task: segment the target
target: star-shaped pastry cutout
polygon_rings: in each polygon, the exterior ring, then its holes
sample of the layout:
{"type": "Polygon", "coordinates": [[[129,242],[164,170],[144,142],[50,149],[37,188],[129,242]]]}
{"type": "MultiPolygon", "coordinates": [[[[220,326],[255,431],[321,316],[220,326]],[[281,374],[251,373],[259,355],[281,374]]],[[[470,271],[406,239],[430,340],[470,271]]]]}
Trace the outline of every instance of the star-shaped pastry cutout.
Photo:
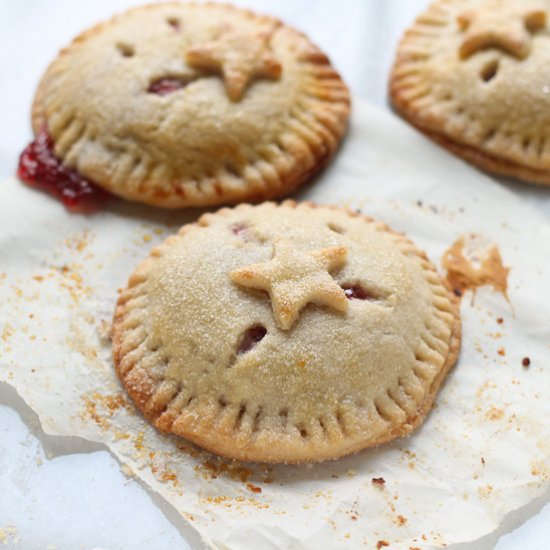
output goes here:
{"type": "Polygon", "coordinates": [[[279,327],[284,330],[290,329],[298,317],[301,310],[309,303],[331,307],[339,311],[345,311],[348,306],[348,301],[343,290],[330,275],[330,271],[342,266],[346,262],[347,251],[345,247],[330,247],[311,252],[304,252],[297,249],[287,240],[280,239],[274,242],[274,255],[270,261],[251,265],[231,272],[230,276],[233,282],[244,287],[266,291],[271,299],[274,317],[279,327]]]}
{"type": "Polygon", "coordinates": [[[221,74],[224,80],[227,93],[231,101],[239,101],[252,80],[260,78],[278,79],[282,71],[281,63],[269,52],[268,42],[276,27],[275,24],[269,31],[257,32],[253,34],[238,32],[229,27],[225,28],[216,39],[210,42],[192,47],[186,51],[186,61],[188,65],[196,69],[216,72],[221,74]]]}
{"type": "Polygon", "coordinates": [[[495,47],[520,59],[526,58],[530,50],[532,34],[546,26],[546,12],[534,3],[505,0],[493,0],[483,3],[474,9],[465,12],[458,16],[458,23],[465,32],[459,51],[461,59],[466,59],[480,50],[495,47]]]}

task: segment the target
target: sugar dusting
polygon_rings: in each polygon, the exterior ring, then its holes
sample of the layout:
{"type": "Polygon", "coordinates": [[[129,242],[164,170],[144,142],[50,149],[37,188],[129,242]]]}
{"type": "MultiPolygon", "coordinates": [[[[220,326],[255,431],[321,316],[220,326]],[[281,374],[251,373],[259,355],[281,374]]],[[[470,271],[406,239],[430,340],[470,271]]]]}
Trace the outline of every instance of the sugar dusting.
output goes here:
{"type": "MultiPolygon", "coordinates": [[[[215,457],[184,440],[160,435],[137,414],[134,406],[116,384],[100,389],[97,384],[107,372],[111,376],[109,326],[104,314],[87,308],[96,298],[99,287],[90,280],[90,274],[103,270],[94,250],[95,233],[88,231],[69,235],[62,244],[67,254],[55,256],[55,263],[35,271],[23,281],[11,282],[10,300],[27,318],[27,324],[18,327],[15,320],[4,324],[2,338],[10,345],[23,337],[29,341],[39,336],[32,327],[43,321],[39,304],[49,296],[65,299],[73,316],[63,341],[67,349],[80,355],[87,382],[80,394],[80,404],[76,415],[83,426],[108,444],[121,458],[125,474],[145,478],[170,500],[186,498],[190,493],[199,496],[195,506],[180,504],[181,514],[198,527],[206,517],[211,523],[223,513],[247,521],[263,513],[286,517],[290,515],[285,487],[305,477],[312,486],[301,508],[306,517],[335,506],[343,498],[338,492],[339,483],[360,483],[363,497],[323,520],[339,540],[359,545],[363,541],[357,526],[373,516],[368,510],[376,502],[381,516],[398,531],[392,539],[386,538],[388,531],[377,529],[378,536],[367,543],[387,542],[391,545],[395,540],[410,540],[412,544],[444,541],[441,534],[427,530],[418,541],[410,534],[417,527],[416,504],[388,470],[376,462],[365,471],[363,462],[380,453],[375,452],[335,463],[308,468],[246,464],[215,457]],[[314,480],[324,475],[328,478],[328,483],[314,480]],[[89,337],[94,333],[97,340],[89,337]]],[[[479,418],[498,429],[513,429],[517,421],[500,403],[498,393],[500,385],[488,383],[479,389],[479,418]]],[[[413,478],[422,475],[430,461],[416,444],[409,448],[400,448],[394,464],[413,478]]],[[[482,473],[473,469],[471,478],[480,482],[479,488],[468,494],[471,502],[474,493],[485,502],[491,502],[495,493],[483,479],[482,473]]],[[[495,315],[493,321],[499,330],[487,330],[483,341],[505,341],[509,322],[495,315]]],[[[141,256],[163,233],[148,228],[147,234],[152,236],[153,243],[142,238],[144,227],[139,227],[133,241],[141,250],[141,256]]],[[[530,471],[535,479],[547,480],[547,472],[539,460],[530,462],[530,471]]],[[[498,461],[493,457],[482,467],[490,469],[498,461]]],[[[509,355],[498,354],[501,345],[494,353],[503,360],[509,355]]],[[[46,387],[51,387],[56,381],[44,380],[46,387]]],[[[488,449],[483,455],[492,456],[488,449]]],[[[392,450],[387,448],[380,456],[392,450]]]]}
{"type": "MultiPolygon", "coordinates": [[[[539,293],[548,272],[545,263],[536,264],[531,253],[548,241],[548,233],[543,226],[535,228],[523,207],[458,163],[452,177],[462,185],[447,185],[448,163],[447,156],[440,164],[432,154],[429,170],[416,170],[424,157],[417,151],[423,144],[408,138],[402,162],[395,163],[396,148],[400,150],[400,129],[395,121],[368,108],[363,127],[360,114],[366,107],[357,101],[354,131],[336,161],[339,183],[335,190],[330,177],[319,180],[309,198],[332,203],[351,197],[349,207],[362,206],[358,200],[369,183],[368,212],[418,240],[432,258],[439,256],[452,234],[473,230],[484,232],[498,243],[510,241],[504,260],[513,267],[513,275],[528,274],[531,289],[511,284],[509,291],[518,311],[517,319],[511,319],[497,301],[480,292],[474,306],[463,302],[462,311],[471,338],[464,341],[460,362],[440,394],[439,405],[422,429],[422,437],[413,436],[404,441],[410,454],[392,445],[337,462],[308,468],[280,467],[264,474],[273,482],[262,481],[263,470],[245,464],[240,467],[254,471],[246,483],[226,472],[218,473],[220,462],[190,444],[159,434],[142,419],[122,406],[113,411],[93,394],[116,395],[120,389],[112,375],[107,343],[95,344],[104,368],[92,368],[89,350],[75,351],[86,339],[73,338],[75,350],[67,349],[65,338],[56,337],[66,325],[52,313],[58,303],[70,302],[70,314],[82,320],[83,337],[113,313],[110,301],[102,310],[101,296],[115,294],[134,266],[158,240],[153,226],[142,227],[143,213],[118,223],[118,212],[90,220],[92,242],[79,252],[76,245],[70,254],[52,257],[52,239],[44,228],[39,239],[26,239],[23,244],[34,254],[33,263],[20,255],[6,256],[6,265],[14,261],[23,280],[0,274],[0,290],[8,316],[1,326],[7,341],[0,340],[0,376],[14,384],[35,410],[50,433],[84,434],[90,439],[105,442],[117,457],[176,508],[208,539],[249,548],[257,525],[271,524],[275,541],[310,538],[312,544],[372,548],[385,541],[391,547],[422,548],[480,536],[494,529],[505,512],[527,502],[544,491],[547,427],[536,423],[544,401],[545,377],[541,362],[548,339],[541,331],[521,332],[527,320],[532,323],[547,297],[539,293]],[[526,252],[512,246],[520,228],[530,247],[526,252]],[[501,420],[486,417],[492,406],[501,409],[510,401],[501,420]],[[86,408],[85,396],[96,403],[94,415],[79,417],[86,408]],[[63,400],[57,409],[43,397],[56,392],[63,400]],[[71,361],[54,363],[56,345],[71,361]],[[87,308],[93,311],[94,325],[78,317],[87,308]],[[474,196],[496,206],[489,212],[470,198],[474,196]],[[29,364],[16,364],[16,355],[27,354],[29,364]],[[412,210],[405,205],[420,197],[424,202],[412,210]],[[70,273],[61,273],[59,266],[76,266],[70,273]],[[245,483],[262,488],[262,493],[254,494],[245,483]],[[530,357],[531,368],[522,367],[523,357],[530,357]],[[503,471],[513,471],[514,480],[506,480],[503,471]],[[487,336],[498,327],[502,337],[487,336]],[[390,155],[378,145],[391,144],[390,155]],[[71,284],[74,295],[59,283],[71,284]],[[384,176],[387,186],[374,185],[384,176]],[[513,485],[515,498],[504,490],[513,485]],[[55,365],[48,372],[43,368],[47,362],[55,365]],[[70,275],[82,276],[80,286],[70,275]],[[400,526],[398,515],[409,520],[400,526]],[[369,139],[375,131],[381,140],[369,139]],[[174,487],[173,471],[180,482],[174,487]],[[254,503],[269,504],[269,508],[261,508],[254,503]],[[52,327],[40,332],[40,325],[52,327]]],[[[49,216],[58,236],[76,233],[75,228],[40,196],[33,208],[22,194],[26,189],[19,185],[6,186],[3,216],[7,221],[18,192],[20,212],[29,212],[21,228],[49,216]]],[[[163,214],[163,230],[171,232],[169,213],[163,214]]],[[[12,215],[12,227],[21,227],[12,215]]]]}

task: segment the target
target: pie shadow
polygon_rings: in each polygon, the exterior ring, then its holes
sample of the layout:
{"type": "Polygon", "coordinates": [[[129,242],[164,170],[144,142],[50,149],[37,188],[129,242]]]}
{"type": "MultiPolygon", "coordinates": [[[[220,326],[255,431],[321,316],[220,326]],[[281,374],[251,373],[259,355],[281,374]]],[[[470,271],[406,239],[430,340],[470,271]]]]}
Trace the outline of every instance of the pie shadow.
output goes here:
{"type": "Polygon", "coordinates": [[[101,214],[106,215],[110,215],[129,220],[137,220],[154,224],[170,226],[180,226],[189,223],[195,222],[203,213],[216,211],[219,207],[204,208],[167,209],[131,202],[122,199],[114,198],[108,201],[102,209],[101,214]]]}
{"type": "MultiPolygon", "coordinates": [[[[416,437],[422,437],[423,425],[415,429],[414,434],[399,438],[376,447],[368,448],[342,458],[317,462],[292,464],[282,463],[276,464],[240,461],[216,455],[179,436],[158,434],[171,442],[174,447],[174,453],[181,452],[191,457],[196,465],[194,470],[206,479],[222,479],[229,483],[241,481],[253,492],[260,493],[270,485],[287,488],[299,488],[300,485],[307,484],[307,489],[311,491],[311,484],[318,484],[317,490],[329,489],[338,480],[349,480],[360,474],[362,484],[368,483],[377,489],[383,489],[388,480],[382,478],[382,473],[388,469],[383,467],[389,463],[409,463],[409,467],[414,468],[414,453],[409,450],[409,446],[414,447],[413,442],[416,437]]],[[[135,414],[142,414],[135,410],[135,414]]]]}

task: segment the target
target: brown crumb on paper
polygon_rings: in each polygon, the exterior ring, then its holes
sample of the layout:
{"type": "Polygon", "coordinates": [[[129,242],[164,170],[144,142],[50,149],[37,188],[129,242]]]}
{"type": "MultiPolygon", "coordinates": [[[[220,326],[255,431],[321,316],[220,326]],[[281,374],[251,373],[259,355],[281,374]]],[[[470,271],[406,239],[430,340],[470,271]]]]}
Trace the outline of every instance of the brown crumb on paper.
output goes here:
{"type": "Polygon", "coordinates": [[[503,418],[504,414],[504,410],[493,406],[487,411],[486,415],[486,419],[493,421],[499,420],[503,418]]]}
{"type": "Polygon", "coordinates": [[[493,486],[490,484],[478,488],[478,493],[480,497],[480,498],[485,499],[489,498],[492,494],[493,492],[493,486]]]}
{"type": "Polygon", "coordinates": [[[466,237],[462,236],[443,254],[442,265],[447,272],[447,281],[457,296],[462,296],[467,289],[475,292],[478,287],[489,285],[493,287],[495,291],[502,293],[507,300],[508,278],[510,267],[504,267],[499,249],[495,244],[478,256],[474,256],[470,259],[465,256],[466,237]]]}
{"type": "Polygon", "coordinates": [[[134,446],[137,451],[142,451],[144,447],[143,444],[144,437],[144,433],[143,431],[139,431],[137,436],[134,442],[134,446]]]}
{"type": "Polygon", "coordinates": [[[522,365],[524,368],[528,368],[530,366],[531,362],[529,357],[524,357],[522,360],[522,365]]]}
{"type": "Polygon", "coordinates": [[[65,244],[69,250],[73,250],[78,252],[82,252],[91,242],[94,239],[88,230],[84,230],[84,231],[74,234],[65,239],[65,244]]]}
{"type": "Polygon", "coordinates": [[[86,419],[91,419],[104,430],[110,428],[110,420],[118,410],[122,408],[131,411],[132,407],[122,393],[109,395],[104,395],[94,391],[90,394],[82,397],[84,404],[84,410],[81,414],[81,418],[86,419]]]}
{"type": "Polygon", "coordinates": [[[167,466],[166,465],[164,469],[160,474],[159,478],[162,482],[166,482],[171,481],[173,486],[173,487],[177,487],[179,484],[179,480],[175,472],[172,470],[167,466]]]}
{"type": "Polygon", "coordinates": [[[221,495],[219,496],[201,498],[202,501],[209,504],[219,505],[226,508],[242,508],[243,506],[252,507],[259,509],[269,509],[269,504],[260,502],[256,499],[251,497],[246,498],[242,496],[233,497],[229,496],[221,495]]]}
{"type": "Polygon", "coordinates": [[[216,479],[222,475],[227,475],[234,481],[240,481],[246,484],[254,472],[248,468],[246,468],[237,462],[227,462],[219,459],[217,464],[211,460],[207,460],[194,468],[197,474],[201,476],[204,479],[216,479]]]}
{"type": "Polygon", "coordinates": [[[379,540],[376,546],[377,550],[380,550],[381,548],[389,546],[389,544],[387,541],[383,540],[379,540]]]}
{"type": "Polygon", "coordinates": [[[531,464],[531,475],[539,477],[542,481],[546,481],[550,480],[550,465],[543,461],[536,461],[531,464]]]}
{"type": "Polygon", "coordinates": [[[403,526],[407,524],[407,518],[401,515],[398,515],[396,519],[396,523],[400,526],[403,526]]]}
{"type": "Polygon", "coordinates": [[[381,477],[379,478],[372,478],[372,483],[377,486],[382,487],[385,485],[385,479],[381,477]]]}
{"type": "Polygon", "coordinates": [[[249,482],[248,484],[247,482],[247,488],[252,492],[257,494],[262,492],[262,489],[259,487],[249,482]]]}

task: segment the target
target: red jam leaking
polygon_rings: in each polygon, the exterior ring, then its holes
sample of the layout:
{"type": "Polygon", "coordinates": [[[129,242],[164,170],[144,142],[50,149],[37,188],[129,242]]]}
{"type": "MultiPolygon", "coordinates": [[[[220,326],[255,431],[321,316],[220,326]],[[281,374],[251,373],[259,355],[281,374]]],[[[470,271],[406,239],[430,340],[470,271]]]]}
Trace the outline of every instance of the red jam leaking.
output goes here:
{"type": "Polygon", "coordinates": [[[78,172],[63,165],[62,161],[55,156],[52,138],[46,130],[42,130],[37,136],[35,140],[29,144],[21,154],[17,174],[22,181],[30,186],[46,191],[58,199],[72,212],[89,213],[96,211],[106,201],[110,194],[104,190],[83,177],[78,172]]]}
{"type": "Polygon", "coordinates": [[[154,93],[161,96],[165,96],[175,92],[184,87],[184,84],[183,80],[176,78],[169,78],[167,77],[156,80],[152,82],[148,89],[148,93],[154,93]]]}

